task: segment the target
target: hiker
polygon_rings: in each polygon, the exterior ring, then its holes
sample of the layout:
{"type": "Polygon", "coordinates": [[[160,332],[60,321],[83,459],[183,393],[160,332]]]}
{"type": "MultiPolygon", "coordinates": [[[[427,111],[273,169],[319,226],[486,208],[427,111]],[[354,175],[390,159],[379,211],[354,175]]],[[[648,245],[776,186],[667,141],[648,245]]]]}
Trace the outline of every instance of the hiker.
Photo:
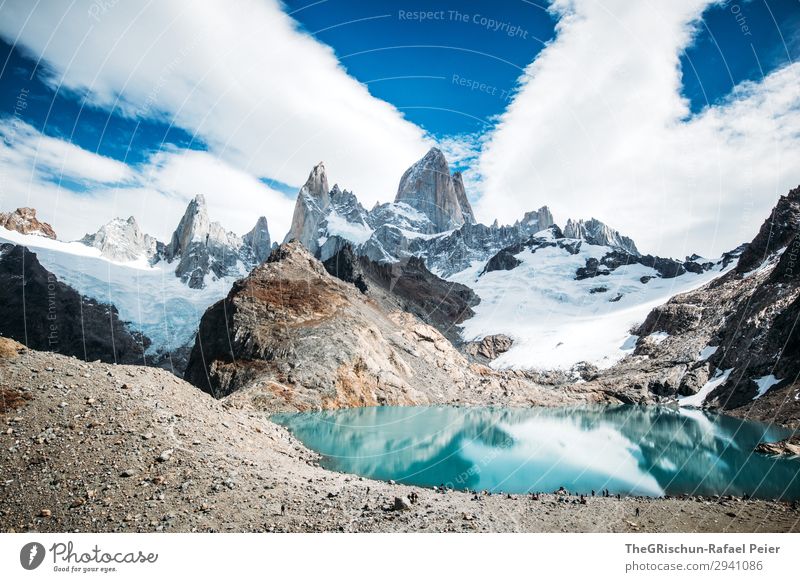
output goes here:
{"type": "Polygon", "coordinates": [[[641,508],[637,507],[635,509],[635,516],[638,518],[640,515],[640,509],[641,508]]]}
{"type": "Polygon", "coordinates": [[[595,495],[595,490],[592,489],[591,492],[591,496],[594,497],[595,495]]]}

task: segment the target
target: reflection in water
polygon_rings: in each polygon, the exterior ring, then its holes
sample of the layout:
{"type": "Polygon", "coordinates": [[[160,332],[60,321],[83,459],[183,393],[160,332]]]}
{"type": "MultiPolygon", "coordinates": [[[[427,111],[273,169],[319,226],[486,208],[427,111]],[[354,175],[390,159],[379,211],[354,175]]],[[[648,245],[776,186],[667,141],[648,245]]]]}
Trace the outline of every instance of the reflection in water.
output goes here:
{"type": "Polygon", "coordinates": [[[615,493],[656,496],[689,493],[701,495],[724,494],[793,499],[800,499],[800,460],[765,457],[751,452],[758,442],[779,440],[791,433],[779,427],[694,410],[628,406],[556,409],[461,408],[441,406],[437,407],[376,407],[307,413],[277,415],[272,419],[288,428],[310,448],[322,454],[324,467],[365,476],[426,486],[446,484],[452,487],[517,493],[555,490],[562,486],[571,491],[586,493],[608,489],[615,493]]]}

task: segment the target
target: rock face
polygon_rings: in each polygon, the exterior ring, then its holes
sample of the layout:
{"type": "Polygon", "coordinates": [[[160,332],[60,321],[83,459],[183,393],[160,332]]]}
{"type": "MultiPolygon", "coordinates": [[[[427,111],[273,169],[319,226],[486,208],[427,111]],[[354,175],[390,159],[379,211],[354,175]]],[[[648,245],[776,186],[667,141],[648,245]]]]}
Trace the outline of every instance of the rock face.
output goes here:
{"type": "Polygon", "coordinates": [[[251,249],[254,259],[259,263],[265,261],[271,251],[271,241],[266,217],[262,216],[258,219],[253,229],[243,236],[243,243],[251,249]]]}
{"type": "Polygon", "coordinates": [[[478,304],[479,300],[472,290],[461,284],[446,281],[431,273],[420,258],[412,257],[393,263],[377,263],[364,256],[357,257],[349,245],[345,245],[337,254],[325,261],[323,265],[328,273],[344,281],[352,283],[363,293],[380,304],[385,311],[402,310],[413,314],[434,327],[454,344],[459,344],[461,340],[456,326],[473,315],[472,307],[478,304]]]}
{"type": "Polygon", "coordinates": [[[203,288],[206,283],[206,276],[210,275],[217,278],[234,275],[243,274],[240,264],[242,264],[244,241],[233,233],[225,231],[219,223],[210,221],[204,196],[198,195],[189,204],[186,211],[165,250],[165,259],[170,262],[178,261],[174,274],[192,288],[203,288]]]}
{"type": "Polygon", "coordinates": [[[79,241],[88,246],[98,248],[103,256],[113,261],[124,262],[144,258],[150,261],[157,260],[159,254],[164,252],[164,246],[153,237],[142,232],[135,219],[132,215],[126,220],[119,218],[114,219],[100,228],[95,234],[88,234],[79,241]]]}
{"type": "Polygon", "coordinates": [[[30,234],[42,236],[52,239],[57,239],[56,234],[53,228],[47,223],[39,221],[36,217],[36,210],[32,208],[24,207],[16,209],[14,212],[4,213],[0,213],[0,226],[23,234],[30,234]]]}
{"type": "Polygon", "coordinates": [[[313,255],[318,249],[319,227],[330,204],[330,193],[327,176],[325,171],[324,164],[320,162],[312,170],[305,184],[299,191],[291,225],[284,241],[299,240],[313,255]]]}
{"type": "Polygon", "coordinates": [[[505,390],[527,394],[528,402],[538,399],[570,399],[570,394],[541,390],[522,372],[496,372],[484,366],[469,363],[440,332],[410,314],[400,311],[386,312],[379,301],[375,301],[351,284],[334,277],[297,241],[277,247],[266,262],[235,284],[227,298],[211,307],[203,317],[185,379],[218,398],[242,390],[251,403],[270,410],[306,410],[316,408],[437,403],[505,390]]]}
{"type": "Polygon", "coordinates": [[[638,257],[639,253],[633,240],[628,237],[622,235],[599,220],[593,218],[587,221],[582,220],[574,221],[569,218],[563,230],[564,237],[584,240],[591,244],[614,247],[638,257]]]}
{"type": "Polygon", "coordinates": [[[4,282],[0,289],[0,334],[12,338],[33,349],[56,352],[90,361],[98,360],[121,363],[145,363],[144,353],[150,341],[140,334],[130,332],[127,325],[119,320],[116,308],[81,296],[42,267],[35,254],[20,245],[2,244],[0,248],[0,279],[4,282]]]}
{"type": "Polygon", "coordinates": [[[480,342],[470,342],[466,347],[466,352],[474,357],[478,357],[482,358],[486,361],[490,361],[495,359],[501,354],[507,352],[511,347],[514,341],[509,337],[502,334],[496,334],[484,337],[480,342]]]}
{"type": "Polygon", "coordinates": [[[442,232],[459,227],[466,223],[474,224],[474,215],[464,192],[463,183],[460,174],[456,180],[451,176],[448,163],[443,154],[438,148],[431,148],[427,154],[404,173],[399,184],[395,202],[403,202],[427,216],[434,226],[434,232],[442,232]]]}
{"type": "Polygon", "coordinates": [[[697,290],[678,295],[653,310],[635,332],[640,338],[634,354],[600,375],[596,381],[610,389],[614,385],[620,390],[621,398],[639,402],[667,400],[696,393],[706,385],[707,396],[693,405],[723,409],[757,418],[800,427],[800,387],[797,380],[800,373],[800,326],[795,325],[800,315],[800,236],[800,189],[796,189],[780,199],[774,211],[742,255],[735,269],[697,290]],[[650,334],[659,334],[666,338],[656,342],[649,341],[650,334]]]}

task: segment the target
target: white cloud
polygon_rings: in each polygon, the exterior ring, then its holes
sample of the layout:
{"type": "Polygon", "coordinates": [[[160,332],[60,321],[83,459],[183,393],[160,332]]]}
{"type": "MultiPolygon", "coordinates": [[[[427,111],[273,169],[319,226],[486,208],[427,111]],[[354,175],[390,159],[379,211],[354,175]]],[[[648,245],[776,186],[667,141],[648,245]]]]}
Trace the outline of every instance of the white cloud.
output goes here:
{"type": "Polygon", "coordinates": [[[346,74],[330,48],[300,31],[275,0],[136,2],[101,3],[80,0],[70,4],[17,2],[3,4],[0,35],[26,48],[53,71],[50,83],[86,95],[91,103],[106,108],[117,107],[130,116],[163,118],[201,137],[217,158],[259,177],[273,178],[288,184],[301,184],[314,164],[323,158],[331,179],[355,191],[365,204],[393,199],[400,174],[426,151],[427,145],[422,129],[404,119],[396,108],[371,96],[365,87],[346,74]]]}
{"type": "Polygon", "coordinates": [[[779,196],[800,182],[800,63],[772,73],[758,83],[745,83],[724,103],[715,105],[692,117],[681,92],[680,54],[691,43],[695,25],[709,3],[705,0],[680,0],[668,4],[619,0],[557,0],[550,8],[560,16],[556,38],[525,71],[519,91],[484,147],[479,164],[484,193],[476,208],[478,219],[511,222],[524,211],[548,203],[560,223],[568,217],[598,217],[634,238],[642,251],[677,256],[695,252],[714,256],[752,238],[779,196]]]}
{"type": "Polygon", "coordinates": [[[267,216],[272,238],[281,240],[290,223],[294,202],[247,173],[206,152],[190,150],[167,149],[155,154],[141,167],[132,167],[82,149],[65,141],[43,135],[28,125],[8,118],[0,124],[0,208],[7,210],[22,206],[35,206],[41,219],[52,224],[62,240],[74,240],[116,217],[135,216],[145,231],[167,242],[190,200],[200,192],[206,197],[210,218],[239,234],[249,231],[261,215],[267,216]],[[81,192],[61,183],[63,178],[71,178],[81,183],[81,192]]]}
{"type": "Polygon", "coordinates": [[[85,150],[69,142],[41,134],[28,124],[14,118],[9,118],[0,124],[0,140],[13,147],[5,148],[3,162],[15,164],[33,162],[36,172],[44,176],[70,178],[86,182],[103,183],[116,183],[128,181],[133,177],[133,173],[127,165],[114,159],[85,150]]]}

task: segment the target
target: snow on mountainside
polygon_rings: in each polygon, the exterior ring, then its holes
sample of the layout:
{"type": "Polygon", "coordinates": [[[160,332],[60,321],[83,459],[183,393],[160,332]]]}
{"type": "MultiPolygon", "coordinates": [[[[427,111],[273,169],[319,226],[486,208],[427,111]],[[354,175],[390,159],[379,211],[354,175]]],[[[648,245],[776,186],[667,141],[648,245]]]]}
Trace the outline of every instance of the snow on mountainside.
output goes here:
{"type": "Polygon", "coordinates": [[[636,337],[630,335],[630,329],[643,320],[651,309],[678,293],[699,287],[733,267],[717,261],[708,270],[695,273],[687,271],[677,277],[664,278],[657,269],[631,260],[612,270],[602,270],[595,276],[577,279],[575,274],[589,262],[598,261],[619,250],[609,246],[592,244],[576,239],[555,237],[551,229],[537,234],[522,248],[511,254],[518,262],[514,267],[484,272],[486,262],[476,261],[468,268],[448,279],[469,286],[482,300],[474,309],[475,315],[462,324],[464,340],[479,340],[486,336],[501,333],[514,339],[511,348],[490,364],[496,368],[569,369],[582,362],[606,368],[634,350],[636,337]]]}
{"type": "Polygon", "coordinates": [[[199,194],[188,206],[168,245],[162,243],[141,231],[134,217],[112,220],[93,234],[84,236],[80,241],[67,242],[0,228],[0,240],[19,244],[36,253],[42,266],[83,296],[116,306],[121,320],[130,322],[132,329],[145,335],[152,341],[147,355],[166,355],[187,347],[193,340],[201,317],[206,308],[226,295],[235,280],[245,275],[269,255],[271,244],[266,217],[260,217],[252,230],[242,237],[227,231],[218,223],[210,221],[204,197],[199,194]]]}
{"type": "Polygon", "coordinates": [[[76,242],[64,242],[1,229],[0,242],[10,242],[25,246],[36,254],[42,266],[81,294],[117,307],[120,320],[130,322],[132,328],[151,339],[150,354],[169,353],[192,342],[203,313],[208,306],[225,296],[233,282],[233,278],[218,279],[202,289],[188,289],[174,273],[174,266],[163,261],[151,266],[144,256],[134,261],[118,262],[104,257],[99,249],[76,242]]]}

